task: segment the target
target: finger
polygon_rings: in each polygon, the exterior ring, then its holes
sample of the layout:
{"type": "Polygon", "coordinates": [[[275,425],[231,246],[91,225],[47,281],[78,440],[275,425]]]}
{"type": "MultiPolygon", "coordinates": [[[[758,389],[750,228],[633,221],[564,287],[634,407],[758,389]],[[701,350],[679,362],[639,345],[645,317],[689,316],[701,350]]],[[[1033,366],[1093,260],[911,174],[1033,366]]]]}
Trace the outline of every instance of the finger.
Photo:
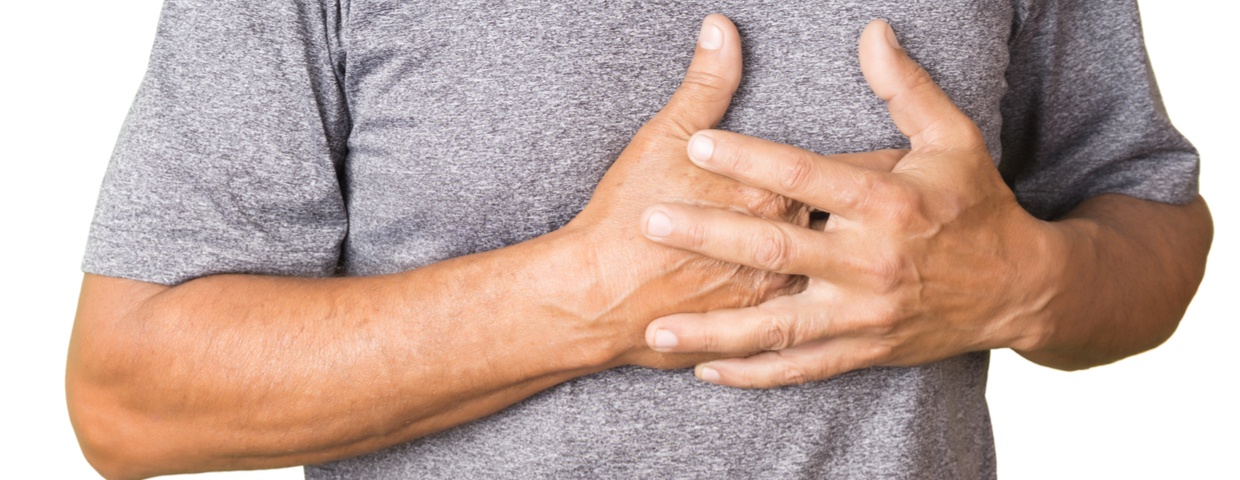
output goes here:
{"type": "MultiPolygon", "coordinates": [[[[836,154],[831,157],[844,162],[859,167],[878,171],[887,172],[893,170],[900,160],[909,153],[909,149],[884,149],[867,152],[836,154]]],[[[828,217],[812,212],[810,221],[809,228],[818,231],[824,231],[828,217]]],[[[820,212],[816,208],[814,212],[820,212]]]]}
{"type": "Polygon", "coordinates": [[[763,351],[784,349],[834,335],[832,328],[822,308],[802,306],[801,297],[795,295],[776,298],[755,307],[717,310],[704,313],[676,314],[656,319],[646,329],[646,340],[650,348],[662,352],[723,353],[737,355],[745,355],[763,351]]]}
{"type": "Polygon", "coordinates": [[[652,122],[663,126],[684,139],[698,130],[712,128],[717,125],[727,111],[742,75],[741,47],[739,35],[734,25],[728,18],[718,14],[712,14],[704,19],[698,38],[697,48],[682,83],[665,106],[652,122]]]}
{"type": "Polygon", "coordinates": [[[903,157],[909,153],[909,149],[885,149],[866,152],[837,154],[831,155],[833,159],[862,168],[884,172],[890,172],[903,157]]]}
{"type": "Polygon", "coordinates": [[[862,73],[876,95],[888,102],[889,111],[895,124],[910,140],[914,149],[927,145],[955,145],[961,143],[982,143],[980,133],[971,119],[961,112],[930,76],[928,72],[907,55],[900,46],[894,31],[888,23],[882,20],[875,20],[868,25],[860,37],[859,52],[862,73]]]}
{"type": "Polygon", "coordinates": [[[689,141],[688,152],[691,161],[702,168],[799,201],[818,209],[846,217],[863,216],[871,207],[901,192],[902,182],[889,172],[899,150],[889,150],[852,154],[843,159],[830,155],[823,155],[788,145],[725,131],[709,130],[694,134],[689,141]]]}
{"type": "Polygon", "coordinates": [[[784,222],[769,220],[731,211],[680,204],[658,204],[647,209],[642,218],[643,232],[648,239],[666,245],[690,251],[721,260],[767,271],[789,274],[821,276],[835,264],[830,234],[801,227],[784,222]]]}
{"type": "Polygon", "coordinates": [[[839,340],[814,343],[783,350],[764,352],[745,358],[718,360],[698,365],[695,369],[695,375],[706,382],[741,388],[773,388],[824,380],[843,373],[869,366],[869,361],[863,356],[854,354],[851,345],[856,345],[857,340],[839,340]]]}

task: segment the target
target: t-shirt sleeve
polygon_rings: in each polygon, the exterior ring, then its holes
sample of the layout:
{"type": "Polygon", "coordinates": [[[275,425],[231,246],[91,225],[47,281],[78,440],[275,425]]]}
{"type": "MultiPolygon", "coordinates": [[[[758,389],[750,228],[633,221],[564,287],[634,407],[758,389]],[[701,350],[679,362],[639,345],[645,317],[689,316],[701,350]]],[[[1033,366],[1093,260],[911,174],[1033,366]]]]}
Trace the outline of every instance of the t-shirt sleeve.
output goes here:
{"type": "Polygon", "coordinates": [[[1003,102],[1003,155],[1000,169],[1024,207],[1039,218],[1051,219],[1062,215],[1087,198],[1109,192],[1150,200],[1183,205],[1196,196],[1199,165],[1195,149],[1169,122],[1144,46],[1136,0],[1024,0],[1016,2],[1016,20],[1010,47],[1010,63],[1006,76],[1009,88],[1003,102]]]}
{"type": "Polygon", "coordinates": [[[306,276],[331,275],[336,268],[348,223],[338,174],[346,153],[349,118],[341,86],[343,50],[339,36],[340,10],[331,0],[268,1],[264,0],[166,0],[147,72],[124,125],[104,178],[82,267],[85,272],[172,285],[197,277],[221,273],[248,273],[306,276]]]}

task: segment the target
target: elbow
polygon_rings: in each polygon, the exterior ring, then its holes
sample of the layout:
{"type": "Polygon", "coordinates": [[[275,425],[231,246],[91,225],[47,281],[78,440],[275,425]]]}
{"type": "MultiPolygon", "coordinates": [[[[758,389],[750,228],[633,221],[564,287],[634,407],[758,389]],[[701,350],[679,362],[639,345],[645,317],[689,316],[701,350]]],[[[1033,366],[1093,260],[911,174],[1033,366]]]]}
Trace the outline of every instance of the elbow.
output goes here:
{"type": "Polygon", "coordinates": [[[142,447],[140,438],[136,438],[127,431],[124,419],[129,415],[97,388],[78,378],[71,372],[66,379],[67,406],[70,419],[82,453],[89,464],[104,478],[110,480],[125,480],[146,478],[153,475],[144,474],[144,460],[138,452],[142,447]]]}
{"type": "Polygon", "coordinates": [[[141,479],[175,472],[167,468],[175,441],[168,433],[158,430],[159,424],[144,407],[141,383],[135,380],[138,376],[124,368],[124,362],[110,362],[105,358],[90,353],[97,345],[84,349],[76,348],[88,343],[73,339],[71,343],[65,378],[65,388],[67,412],[83,455],[89,464],[103,477],[109,480],[141,479]]]}
{"type": "Polygon", "coordinates": [[[80,428],[76,428],[79,445],[84,456],[87,461],[102,478],[109,480],[137,480],[149,477],[139,473],[126,458],[123,452],[117,451],[105,442],[100,442],[96,432],[80,428]]]}
{"type": "Polygon", "coordinates": [[[1090,352],[1077,352],[1041,351],[1035,352],[1015,350],[1015,352],[1030,361],[1041,366],[1067,372],[1083,370],[1112,363],[1119,360],[1123,356],[1101,355],[1090,352]]]}
{"type": "MultiPolygon", "coordinates": [[[[1130,234],[1123,238],[1141,238],[1135,251],[1148,259],[1141,270],[1128,268],[1118,290],[1126,293],[1110,297],[1110,306],[1089,329],[1076,327],[1090,322],[1053,322],[1038,347],[1016,352],[1027,359],[1044,366],[1067,371],[1080,370],[1108,364],[1156,348],[1170,339],[1181,323],[1205,276],[1208,255],[1212,245],[1214,231],[1212,217],[1204,200],[1199,196],[1186,205],[1167,205],[1148,203],[1153,209],[1148,216],[1164,218],[1163,225],[1147,229],[1144,235],[1130,234]],[[1054,330],[1054,323],[1062,324],[1063,334],[1054,330]]],[[[1134,260],[1122,258],[1122,263],[1131,264],[1134,260]]]]}
{"type": "Polygon", "coordinates": [[[134,321],[129,315],[155,294],[167,289],[162,286],[89,274],[84,277],[78,312],[70,338],[64,379],[67,412],[84,457],[101,476],[110,480],[140,479],[174,472],[167,468],[176,439],[156,419],[167,416],[152,410],[151,393],[160,382],[150,376],[159,360],[144,358],[143,352],[155,351],[155,346],[143,340],[145,335],[135,334],[134,321]]]}
{"type": "Polygon", "coordinates": [[[1178,247],[1182,254],[1169,256],[1172,260],[1165,270],[1171,280],[1159,289],[1166,291],[1167,298],[1161,302],[1166,308],[1152,310],[1157,311],[1162,310],[1161,321],[1154,322],[1154,332],[1149,342],[1138,351],[1143,352],[1160,346],[1170,339],[1183,320],[1205,277],[1209,253],[1213,244],[1214,230],[1213,219],[1208,207],[1203,198],[1199,196],[1186,206],[1186,220],[1181,228],[1182,242],[1178,247]]]}
{"type": "Polygon", "coordinates": [[[1203,198],[1199,196],[1188,206],[1192,210],[1193,240],[1190,245],[1191,252],[1191,259],[1185,267],[1188,284],[1190,288],[1185,305],[1194,297],[1200,284],[1204,279],[1208,257],[1214,238],[1214,222],[1208,206],[1203,198]]]}
{"type": "Polygon", "coordinates": [[[1152,350],[1169,340],[1177,328],[1184,314],[1184,308],[1176,311],[1168,311],[1156,318],[1152,316],[1147,327],[1143,328],[1140,334],[1135,336],[1108,330],[1083,342],[1064,346],[1054,349],[1013,350],[1029,361],[1045,367],[1067,372],[1078,371],[1111,364],[1138,354],[1152,350]]]}

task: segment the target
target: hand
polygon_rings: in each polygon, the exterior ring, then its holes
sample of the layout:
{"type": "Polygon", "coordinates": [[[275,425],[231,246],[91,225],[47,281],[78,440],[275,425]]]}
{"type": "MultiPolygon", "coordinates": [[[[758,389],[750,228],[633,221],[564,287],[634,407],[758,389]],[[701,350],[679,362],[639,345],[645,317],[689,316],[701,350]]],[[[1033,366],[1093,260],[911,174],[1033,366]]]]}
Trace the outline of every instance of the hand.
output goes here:
{"type": "Polygon", "coordinates": [[[616,329],[622,353],[618,363],[680,369],[715,356],[659,355],[645,347],[644,330],[650,320],[670,313],[752,305],[795,287],[788,275],[758,270],[646,242],[636,226],[644,209],[660,201],[691,202],[799,224],[808,222],[808,210],[800,203],[697,168],[688,159],[684,150],[692,133],[714,127],[724,115],[741,77],[741,49],[738,32],[728,18],[713,14],[704,20],[694,57],[683,82],[665,107],[640,129],[603,178],[585,209],[564,229],[581,232],[595,284],[589,287],[585,307],[575,314],[605,328],[616,329]]]}
{"type": "Polygon", "coordinates": [[[831,214],[822,231],[772,219],[672,202],[649,209],[672,219],[663,232],[646,228],[645,235],[656,242],[763,270],[809,277],[805,292],[776,298],[754,307],[672,315],[653,321],[645,338],[654,350],[668,352],[711,352],[737,357],[698,365],[697,375],[706,381],[738,387],[770,387],[824,379],[848,371],[878,365],[899,366],[923,364],[972,351],[1028,344],[1038,335],[1028,319],[1049,300],[1045,283],[1051,250],[1050,228],[1023,211],[995,168],[978,129],[899,46],[887,23],[875,20],[860,36],[860,66],[873,91],[887,102],[892,119],[913,145],[891,172],[857,166],[839,156],[823,156],[788,146],[723,131],[702,131],[692,137],[688,152],[693,162],[705,169],[789,197],[831,214]]]}

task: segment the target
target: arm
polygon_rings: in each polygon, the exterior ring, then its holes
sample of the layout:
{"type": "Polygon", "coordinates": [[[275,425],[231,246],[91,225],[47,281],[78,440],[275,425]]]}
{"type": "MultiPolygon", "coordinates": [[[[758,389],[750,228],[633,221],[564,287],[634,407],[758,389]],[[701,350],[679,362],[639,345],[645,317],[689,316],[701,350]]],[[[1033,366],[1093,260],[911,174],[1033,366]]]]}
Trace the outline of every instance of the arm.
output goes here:
{"type": "Polygon", "coordinates": [[[563,272],[582,271],[572,233],[559,233],[494,252],[465,257],[404,273],[379,277],[322,279],[217,274],[172,287],[88,274],[84,282],[68,360],[67,391],[71,416],[87,459],[107,478],[137,478],[175,472],[275,467],[322,461],[368,452],[481,417],[556,383],[606,367],[623,348],[623,335],[609,335],[606,328],[569,313],[587,309],[573,306],[583,297],[563,288],[578,282],[562,282],[563,272]]]}
{"type": "Polygon", "coordinates": [[[1198,164],[1196,152],[1168,120],[1144,46],[1136,1],[1110,0],[1095,2],[1030,2],[1010,43],[1009,91],[1004,101],[1003,173],[1024,206],[1038,218],[1057,220],[1050,225],[1066,243],[1061,271],[1054,272],[1060,293],[1046,307],[1041,337],[1021,353],[1038,363],[1061,368],[1079,368],[1113,361],[1155,346],[1170,336],[1199,284],[1211,238],[1211,220],[1204,201],[1196,195],[1198,164]]]}
{"type": "Polygon", "coordinates": [[[172,287],[94,275],[85,278],[65,376],[71,417],[87,458],[108,478],[135,478],[178,472],[286,466],[330,460],[367,452],[436,432],[486,415],[564,380],[620,364],[683,368],[707,357],[696,355],[660,355],[648,350],[641,339],[646,322],[660,315],[755,303],[786,288],[787,277],[750,270],[644,242],[635,228],[642,209],[658,199],[695,199],[804,223],[809,213],[770,194],[691,167],[683,152],[689,132],[713,126],[723,115],[740,78],[740,40],[734,27],[723,17],[710,17],[685,81],[664,110],[641,129],[601,182],[584,211],[562,230],[506,248],[451,260],[398,274],[366,278],[296,278],[230,274],[201,277],[172,287]]]}
{"type": "Polygon", "coordinates": [[[673,228],[645,234],[654,241],[753,267],[810,277],[806,291],[748,308],[674,315],[651,322],[646,339],[654,349],[670,352],[713,352],[746,357],[712,361],[698,366],[697,375],[708,381],[740,387],[767,387],[818,380],[863,367],[921,365],[973,351],[1009,347],[1040,363],[1061,368],[1081,368],[1106,363],[1153,347],[1169,337],[1200,282],[1211,237],[1210,219],[1203,200],[1179,207],[1115,195],[1093,197],[1057,223],[1039,220],[1023,209],[996,170],[976,127],[899,47],[889,26],[878,20],[861,35],[861,68],[874,92],[887,102],[893,121],[910,139],[913,148],[891,168],[858,168],[840,159],[729,132],[699,132],[690,140],[689,157],[703,168],[788,196],[832,214],[822,231],[726,212],[674,204],[655,206],[672,218],[673,228]]]}
{"type": "Polygon", "coordinates": [[[1202,280],[1213,233],[1211,216],[1204,200],[1199,197],[1187,205],[1171,205],[1116,195],[1103,195],[1086,200],[1061,220],[1048,224],[1064,242],[1062,260],[1048,261],[1057,271],[1052,288],[1056,293],[1038,320],[1037,337],[1028,347],[1015,349],[1025,358],[1043,365],[1063,369],[1079,369],[1112,362],[1158,346],[1173,333],[1202,280]]]}

